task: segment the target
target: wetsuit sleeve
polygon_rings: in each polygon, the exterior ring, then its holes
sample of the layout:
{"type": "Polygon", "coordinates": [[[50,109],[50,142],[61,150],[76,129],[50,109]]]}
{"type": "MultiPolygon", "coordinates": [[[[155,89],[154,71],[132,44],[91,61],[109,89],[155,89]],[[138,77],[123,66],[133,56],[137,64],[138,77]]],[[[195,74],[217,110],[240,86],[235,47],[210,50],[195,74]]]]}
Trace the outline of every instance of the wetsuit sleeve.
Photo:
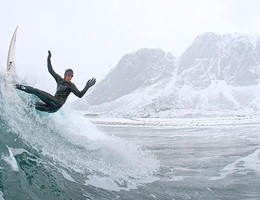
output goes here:
{"type": "Polygon", "coordinates": [[[89,88],[90,87],[86,85],[82,91],[79,91],[75,85],[73,84],[72,83],[71,90],[77,97],[82,98],[85,94],[89,88]]]}
{"type": "Polygon", "coordinates": [[[60,75],[59,75],[54,71],[52,66],[50,57],[48,55],[47,62],[48,70],[51,75],[55,78],[56,82],[60,79],[61,79],[60,75]]]}

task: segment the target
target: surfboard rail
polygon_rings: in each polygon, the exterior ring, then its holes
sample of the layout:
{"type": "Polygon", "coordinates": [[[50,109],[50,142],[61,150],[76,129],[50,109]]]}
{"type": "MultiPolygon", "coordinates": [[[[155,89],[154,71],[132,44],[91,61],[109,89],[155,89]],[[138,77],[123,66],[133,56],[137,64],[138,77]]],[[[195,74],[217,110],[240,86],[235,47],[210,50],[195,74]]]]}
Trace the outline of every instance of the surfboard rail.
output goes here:
{"type": "Polygon", "coordinates": [[[15,58],[15,51],[16,39],[18,27],[18,25],[15,30],[11,39],[11,41],[9,47],[7,59],[6,72],[8,76],[13,75],[17,74],[16,73],[15,58]]]}

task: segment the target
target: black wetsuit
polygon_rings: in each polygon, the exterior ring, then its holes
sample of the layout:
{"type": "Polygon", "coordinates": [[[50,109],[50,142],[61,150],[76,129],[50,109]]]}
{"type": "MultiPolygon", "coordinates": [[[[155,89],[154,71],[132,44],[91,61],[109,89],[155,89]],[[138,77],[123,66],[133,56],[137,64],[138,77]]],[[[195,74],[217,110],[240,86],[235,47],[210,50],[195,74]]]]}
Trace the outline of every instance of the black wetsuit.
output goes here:
{"type": "Polygon", "coordinates": [[[54,96],[44,91],[28,86],[17,84],[16,83],[16,88],[25,92],[36,95],[37,97],[43,101],[44,102],[36,102],[34,107],[38,110],[52,113],[58,111],[63,105],[66,101],[70,93],[73,92],[76,96],[80,98],[83,97],[89,88],[88,84],[86,84],[85,88],[81,91],[78,90],[76,86],[72,83],[68,82],[54,71],[51,62],[50,58],[48,57],[47,61],[48,65],[48,70],[49,72],[54,78],[56,80],[57,86],[56,92],[54,96]]]}

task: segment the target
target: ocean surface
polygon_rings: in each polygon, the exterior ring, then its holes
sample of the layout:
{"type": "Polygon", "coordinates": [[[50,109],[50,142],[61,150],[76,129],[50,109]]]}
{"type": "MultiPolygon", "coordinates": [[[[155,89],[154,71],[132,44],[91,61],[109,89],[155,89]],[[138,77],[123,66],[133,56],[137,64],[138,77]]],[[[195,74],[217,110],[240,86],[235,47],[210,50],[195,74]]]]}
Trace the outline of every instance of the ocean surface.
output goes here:
{"type": "Polygon", "coordinates": [[[96,200],[119,199],[184,200],[194,199],[203,200],[220,199],[237,200],[241,199],[254,200],[260,199],[260,123],[218,123],[212,123],[205,125],[201,124],[197,126],[162,126],[148,122],[149,125],[120,125],[116,123],[95,125],[81,114],[65,109],[53,114],[39,113],[28,106],[34,99],[30,95],[14,90],[12,86],[4,84],[1,79],[0,107],[0,200],[55,199],[96,200]]]}

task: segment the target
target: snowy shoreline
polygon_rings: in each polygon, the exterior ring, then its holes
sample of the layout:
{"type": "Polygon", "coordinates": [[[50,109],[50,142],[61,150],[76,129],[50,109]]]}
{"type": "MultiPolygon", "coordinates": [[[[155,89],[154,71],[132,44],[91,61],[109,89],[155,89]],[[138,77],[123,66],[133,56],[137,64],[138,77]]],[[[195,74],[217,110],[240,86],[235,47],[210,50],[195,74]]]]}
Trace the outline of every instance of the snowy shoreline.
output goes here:
{"type": "Polygon", "coordinates": [[[104,126],[144,126],[167,127],[203,127],[207,126],[240,125],[258,125],[260,122],[260,117],[256,116],[237,116],[235,117],[216,117],[212,118],[208,117],[202,118],[106,118],[100,117],[90,118],[86,118],[95,125],[104,126]]]}

